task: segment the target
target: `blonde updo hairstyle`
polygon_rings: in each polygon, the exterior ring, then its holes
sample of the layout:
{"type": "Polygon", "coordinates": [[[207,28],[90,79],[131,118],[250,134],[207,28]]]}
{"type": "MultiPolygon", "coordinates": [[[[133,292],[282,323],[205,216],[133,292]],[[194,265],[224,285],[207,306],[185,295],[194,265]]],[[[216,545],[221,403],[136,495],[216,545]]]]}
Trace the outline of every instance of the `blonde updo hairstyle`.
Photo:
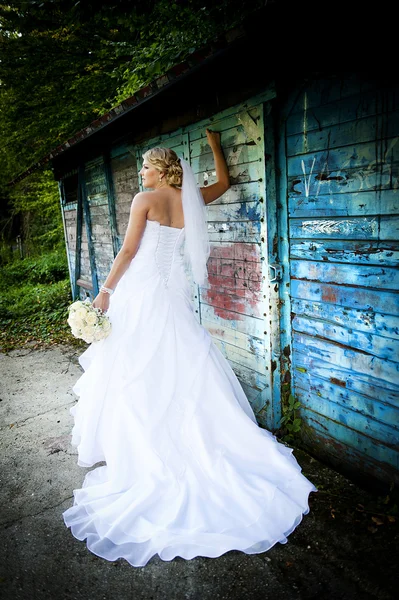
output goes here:
{"type": "Polygon", "coordinates": [[[156,147],[147,151],[143,154],[143,158],[159,171],[165,174],[166,183],[174,187],[182,187],[183,171],[179,158],[174,151],[168,148],[156,147]]]}

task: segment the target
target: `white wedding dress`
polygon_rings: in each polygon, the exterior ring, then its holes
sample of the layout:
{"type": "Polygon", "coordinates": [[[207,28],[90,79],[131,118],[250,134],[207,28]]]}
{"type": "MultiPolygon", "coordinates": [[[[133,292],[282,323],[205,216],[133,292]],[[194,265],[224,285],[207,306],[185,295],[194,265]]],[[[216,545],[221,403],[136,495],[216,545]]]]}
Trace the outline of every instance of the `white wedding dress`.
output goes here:
{"type": "Polygon", "coordinates": [[[82,489],[74,490],[74,505],[63,513],[65,523],[79,541],[87,538],[87,546],[94,554],[112,561],[121,557],[134,566],[143,566],[156,554],[167,562],[178,556],[188,559],[198,556],[215,557],[234,549],[249,553],[262,553],[278,542],[283,543],[309,510],[308,495],[317,488],[303,475],[291,450],[279,442],[272,433],[259,427],[241,386],[227,361],[212,341],[209,333],[196,321],[183,261],[184,230],[161,225],[148,220],[138,251],[111,298],[108,314],[112,323],[112,331],[108,338],[91,344],[79,359],[84,372],[72,389],[81,398],[71,411],[75,419],[71,442],[78,447],[78,464],[86,468],[104,460],[106,465],[97,467],[86,475],[82,489]]]}

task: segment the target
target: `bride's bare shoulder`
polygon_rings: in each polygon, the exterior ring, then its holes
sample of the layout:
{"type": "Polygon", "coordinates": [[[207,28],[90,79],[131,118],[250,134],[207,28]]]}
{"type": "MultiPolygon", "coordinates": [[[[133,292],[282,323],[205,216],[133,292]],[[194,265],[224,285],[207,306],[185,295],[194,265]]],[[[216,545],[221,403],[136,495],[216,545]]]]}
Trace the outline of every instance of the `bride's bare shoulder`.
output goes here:
{"type": "Polygon", "coordinates": [[[133,203],[137,204],[141,204],[141,205],[151,201],[153,197],[153,192],[149,191],[141,191],[137,193],[136,193],[133,198],[133,203]]]}

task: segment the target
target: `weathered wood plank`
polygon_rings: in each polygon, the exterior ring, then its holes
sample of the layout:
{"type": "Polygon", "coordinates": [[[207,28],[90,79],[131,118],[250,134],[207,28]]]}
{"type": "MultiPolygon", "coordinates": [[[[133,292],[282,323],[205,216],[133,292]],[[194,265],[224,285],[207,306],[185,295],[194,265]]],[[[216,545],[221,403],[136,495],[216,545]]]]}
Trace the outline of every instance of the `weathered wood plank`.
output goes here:
{"type": "Polygon", "coordinates": [[[213,323],[219,328],[227,327],[252,337],[262,339],[266,333],[263,319],[249,316],[244,316],[235,312],[225,310],[222,316],[215,312],[215,308],[211,306],[203,303],[201,305],[201,316],[203,321],[213,323]]]}
{"type": "Polygon", "coordinates": [[[399,239],[399,216],[379,216],[363,218],[362,217],[325,219],[291,219],[290,224],[290,238],[303,238],[346,239],[395,240],[399,239]]]}
{"type": "Polygon", "coordinates": [[[337,263],[331,263],[303,260],[291,260],[291,274],[292,278],[327,283],[350,285],[354,286],[353,293],[357,293],[357,286],[397,290],[399,289],[399,270],[384,266],[352,265],[337,263]]]}
{"type": "Polygon", "coordinates": [[[269,360],[268,355],[266,358],[232,345],[218,338],[214,337],[213,340],[214,343],[224,355],[229,360],[239,364],[259,373],[264,375],[265,369],[265,364],[267,364],[269,360]]]}
{"type": "MultiPolygon", "coordinates": [[[[261,181],[264,174],[262,164],[258,161],[250,163],[247,163],[240,165],[230,167],[229,171],[230,181],[231,185],[244,184],[261,181]]],[[[209,172],[203,171],[197,174],[196,178],[197,182],[201,187],[213,184],[217,181],[216,172],[213,170],[209,172]]]]}
{"type": "Polygon", "coordinates": [[[381,443],[385,446],[395,448],[399,450],[399,434],[398,429],[358,412],[356,412],[341,405],[333,402],[308,390],[304,391],[301,390],[300,397],[305,409],[309,409],[322,416],[329,419],[333,422],[338,423],[346,427],[350,430],[363,434],[376,441],[381,443]]]}
{"type": "MultiPolygon", "coordinates": [[[[377,421],[384,424],[397,431],[397,440],[399,440],[399,410],[390,404],[383,403],[379,398],[372,399],[347,389],[341,386],[319,378],[312,373],[312,376],[296,371],[294,375],[295,383],[295,390],[300,391],[307,400],[306,394],[310,392],[315,397],[320,398],[321,404],[332,403],[361,414],[369,419],[377,421]]],[[[318,412],[326,413],[315,408],[313,408],[318,412]]],[[[306,402],[306,406],[311,406],[306,402]]],[[[353,428],[359,430],[357,426],[353,428]]]]}
{"type": "MultiPolygon", "coordinates": [[[[257,291],[261,289],[262,275],[262,266],[260,260],[259,262],[226,258],[216,258],[210,257],[207,264],[209,274],[215,277],[226,278],[226,287],[236,286],[236,280],[239,279],[245,280],[239,284],[242,285],[250,290],[255,290],[257,291]],[[232,282],[227,281],[231,278],[232,282]]],[[[214,283],[210,280],[211,285],[214,283]]]]}
{"type": "Polygon", "coordinates": [[[258,298],[251,292],[243,295],[239,295],[223,287],[216,287],[212,286],[209,288],[200,288],[200,303],[209,305],[213,307],[215,312],[221,316],[225,315],[225,311],[229,311],[249,316],[260,317],[262,316],[262,309],[259,304],[258,298]]]}
{"type": "Polygon", "coordinates": [[[399,242],[393,241],[382,242],[368,241],[334,240],[293,240],[290,245],[290,257],[293,259],[305,259],[313,261],[338,262],[348,263],[356,265],[364,264],[367,265],[384,265],[393,267],[399,265],[399,242]]]}
{"type": "MultiPolygon", "coordinates": [[[[252,387],[242,380],[237,376],[245,394],[248,399],[253,411],[254,411],[256,417],[258,418],[258,413],[263,410],[263,417],[265,404],[268,405],[271,403],[267,398],[265,402],[265,396],[267,393],[270,397],[270,390],[266,389],[266,390],[262,392],[252,387]]],[[[259,423],[264,424],[264,419],[257,419],[259,423]]],[[[229,364],[234,365],[234,362],[229,364]]]]}
{"type": "Polygon", "coordinates": [[[76,224],[76,213],[77,209],[76,206],[73,210],[69,210],[65,212],[65,217],[66,223],[71,222],[75,222],[76,224]]]}
{"type": "Polygon", "coordinates": [[[351,348],[358,349],[367,353],[394,361],[399,362],[399,340],[395,340],[373,334],[357,331],[352,329],[353,325],[351,323],[348,328],[317,319],[298,316],[295,316],[293,320],[293,328],[297,333],[302,333],[322,339],[335,341],[351,348]]]}
{"type": "Polygon", "coordinates": [[[344,286],[340,286],[297,280],[291,280],[291,294],[293,298],[311,301],[324,302],[338,305],[343,307],[352,308],[397,316],[399,312],[398,294],[393,292],[377,291],[365,288],[359,288],[354,295],[353,290],[344,286]]]}
{"type": "Polygon", "coordinates": [[[245,242],[254,243],[259,242],[260,238],[261,225],[260,221],[245,221],[237,222],[221,221],[219,222],[212,222],[208,223],[208,230],[210,242],[245,242]]]}
{"type": "MultiPolygon", "coordinates": [[[[249,386],[255,390],[259,392],[263,392],[269,388],[268,379],[265,375],[250,368],[245,365],[236,362],[226,357],[231,367],[236,374],[240,382],[245,382],[249,386]]],[[[264,399],[263,404],[264,406],[264,399]]]]}
{"type": "Polygon", "coordinates": [[[258,221],[262,217],[264,210],[264,205],[257,200],[255,202],[220,204],[216,205],[210,204],[207,208],[207,214],[208,222],[231,221],[243,221],[247,220],[252,221],[258,221]]]}
{"type": "Polygon", "coordinates": [[[115,191],[118,195],[121,194],[129,194],[130,198],[139,191],[138,175],[136,169],[135,171],[131,165],[124,170],[116,170],[115,165],[112,165],[112,170],[114,183],[115,187],[115,191]]]}
{"type": "Polygon", "coordinates": [[[291,114],[299,113],[303,114],[304,110],[306,110],[328,104],[334,106],[334,103],[346,97],[354,96],[355,104],[358,100],[359,95],[371,89],[375,89],[375,85],[372,81],[367,81],[367,77],[354,73],[356,74],[343,76],[338,79],[331,78],[316,78],[309,81],[306,87],[297,97],[295,102],[292,107],[291,114]]]}
{"type": "Polygon", "coordinates": [[[369,398],[373,402],[377,399],[385,404],[393,406],[396,411],[399,407],[399,386],[391,384],[389,385],[376,378],[371,374],[358,373],[339,364],[333,365],[320,359],[311,356],[307,353],[296,352],[294,357],[293,374],[294,378],[293,383],[298,373],[310,378],[316,377],[340,387],[362,395],[369,398]]]}
{"type": "Polygon", "coordinates": [[[125,220],[127,221],[129,217],[131,208],[131,201],[127,202],[129,203],[119,203],[116,208],[116,214],[118,221],[120,220],[124,221],[125,220]]]}
{"type": "Polygon", "coordinates": [[[107,197],[106,193],[102,193],[95,196],[90,196],[89,201],[89,203],[90,207],[94,207],[106,205],[107,203],[107,197]]]}
{"type": "Polygon", "coordinates": [[[112,160],[116,162],[121,161],[135,153],[135,146],[129,143],[125,142],[120,142],[114,146],[110,150],[110,156],[112,160]]]}
{"type": "MultiPolygon", "coordinates": [[[[306,408],[300,411],[301,416],[306,424],[323,436],[327,435],[330,439],[335,441],[335,448],[339,444],[343,444],[358,452],[361,448],[360,454],[363,460],[365,456],[370,457],[381,463],[387,463],[395,468],[399,468],[399,452],[395,449],[389,448],[384,444],[369,437],[359,432],[353,430],[314,411],[306,408]]],[[[303,399],[299,394],[299,400],[303,399]]]]}
{"type": "Polygon", "coordinates": [[[376,334],[382,337],[399,340],[399,322],[397,318],[389,315],[378,313],[372,310],[357,310],[322,302],[314,302],[306,300],[293,299],[292,304],[292,313],[296,315],[300,315],[312,318],[321,319],[328,322],[371,334],[376,334]]]}
{"type": "Polygon", "coordinates": [[[107,193],[104,181],[97,180],[90,182],[88,198],[90,204],[104,204],[106,201],[107,193]]]}
{"type": "Polygon", "coordinates": [[[343,193],[363,192],[375,190],[387,190],[391,189],[396,190],[398,186],[399,174],[399,162],[387,163],[378,163],[374,162],[363,167],[349,168],[341,169],[318,174],[310,173],[288,177],[288,192],[289,196],[303,197],[310,196],[329,195],[343,193]]]}
{"type": "Polygon", "coordinates": [[[198,132],[200,137],[204,135],[205,128],[209,126],[218,128],[221,126],[221,122],[227,120],[231,115],[240,114],[245,111],[252,113],[253,109],[258,109],[264,102],[268,108],[270,100],[276,97],[275,82],[270,82],[264,90],[260,93],[247,99],[238,105],[231,106],[223,111],[195,123],[186,127],[183,127],[183,131],[189,131],[193,137],[193,139],[198,132]]]}
{"type": "Polygon", "coordinates": [[[205,294],[208,289],[215,293],[232,294],[243,299],[252,304],[256,301],[260,302],[262,289],[263,288],[259,273],[255,271],[253,274],[250,274],[241,278],[235,277],[224,277],[220,275],[216,275],[210,274],[208,278],[208,282],[201,287],[202,292],[205,294]]]}
{"type": "Polygon", "coordinates": [[[312,110],[306,110],[305,107],[289,116],[286,127],[288,136],[298,134],[304,131],[319,130],[334,125],[352,121],[366,117],[369,117],[382,112],[391,112],[398,108],[397,101],[397,93],[398,91],[397,86],[392,88],[388,93],[381,89],[375,89],[353,96],[341,98],[326,105],[316,106],[312,107],[312,110]]]}
{"type": "Polygon", "coordinates": [[[222,204],[230,204],[250,202],[264,202],[264,199],[261,194],[259,181],[254,181],[256,182],[238,183],[233,185],[219,198],[206,207],[208,211],[212,207],[222,204]]]}
{"type": "MultiPolygon", "coordinates": [[[[253,127],[245,127],[241,125],[224,130],[221,131],[221,142],[223,149],[229,152],[229,148],[246,144],[257,145],[263,140],[263,131],[253,120],[252,123],[253,127]]],[[[209,152],[209,146],[206,137],[191,141],[190,142],[190,155],[193,160],[206,154],[209,152]]],[[[200,160],[196,167],[199,170],[200,160]]]]}
{"type": "Polygon", "coordinates": [[[107,238],[107,241],[112,239],[111,238],[111,233],[109,228],[109,224],[103,223],[95,223],[97,224],[93,225],[92,234],[93,235],[100,239],[107,238]]]}
{"type": "Polygon", "coordinates": [[[103,219],[108,219],[108,212],[107,203],[105,200],[105,203],[101,204],[90,204],[90,213],[92,218],[92,222],[94,222],[96,218],[100,221],[99,222],[103,219]]]}
{"type": "Polygon", "coordinates": [[[213,337],[221,341],[230,344],[255,355],[265,357],[265,348],[264,339],[260,339],[255,337],[225,326],[227,325],[216,324],[215,322],[206,320],[202,317],[201,321],[202,325],[206,328],[213,337]]]}
{"type": "Polygon", "coordinates": [[[236,260],[259,263],[261,258],[261,248],[259,243],[232,243],[232,244],[224,242],[212,242],[210,250],[210,259],[219,259],[236,260]]]}
{"type": "MultiPolygon", "coordinates": [[[[242,144],[239,144],[228,147],[223,147],[224,155],[227,165],[230,167],[249,163],[259,161],[259,149],[256,145],[242,144]]],[[[198,156],[194,156],[191,161],[191,166],[195,174],[206,172],[211,172],[215,171],[215,165],[212,151],[211,151],[208,145],[208,152],[204,152],[198,156]]]]}
{"type": "Polygon", "coordinates": [[[294,135],[287,138],[287,156],[289,156],[322,150],[326,148],[334,148],[355,143],[371,142],[379,137],[381,131],[384,131],[384,138],[391,138],[397,135],[399,128],[399,111],[395,111],[390,113],[383,113],[373,116],[327,127],[321,130],[307,132],[305,136],[302,133],[298,135],[294,135]]]}
{"type": "MultiPolygon", "coordinates": [[[[249,117],[253,121],[255,126],[256,126],[260,116],[260,108],[261,100],[259,104],[255,106],[243,105],[228,109],[228,113],[225,111],[213,116],[208,120],[196,123],[189,127],[190,131],[190,142],[197,142],[202,139],[206,144],[206,138],[205,129],[211,122],[212,124],[211,128],[215,127],[219,131],[225,131],[242,126],[249,117]]],[[[210,147],[205,145],[204,149],[205,151],[210,147]]],[[[198,155],[193,152],[192,153],[193,158],[198,155]]]]}
{"type": "Polygon", "coordinates": [[[386,139],[384,145],[378,148],[374,139],[371,142],[359,143],[355,140],[351,145],[334,148],[323,149],[319,151],[290,157],[287,162],[288,172],[289,177],[296,176],[301,176],[305,173],[309,176],[317,180],[323,177],[328,177],[333,173],[344,173],[348,170],[359,169],[363,169],[367,171],[377,168],[381,171],[382,165],[389,166],[399,162],[399,139],[397,135],[391,138],[386,139]]]}
{"type": "Polygon", "coordinates": [[[314,218],[323,217],[347,217],[373,215],[385,215],[399,213],[399,194],[397,189],[385,189],[387,190],[364,191],[348,193],[337,193],[317,196],[313,194],[308,197],[302,195],[298,196],[290,196],[289,201],[289,212],[291,217],[310,217],[314,218]]]}
{"type": "Polygon", "coordinates": [[[184,146],[185,134],[182,128],[176,132],[164,134],[157,136],[145,141],[144,143],[140,145],[140,153],[143,154],[149,149],[156,146],[163,146],[163,142],[167,140],[168,147],[174,150],[179,154],[179,150],[182,150],[184,146]]]}
{"type": "Polygon", "coordinates": [[[325,361],[333,365],[338,365],[364,375],[370,374],[375,378],[380,380],[387,385],[396,386],[398,381],[399,367],[398,363],[390,361],[344,346],[339,345],[335,342],[328,341],[295,332],[293,336],[293,344],[294,350],[303,354],[307,353],[309,357],[325,361]]]}
{"type": "MultiPolygon", "coordinates": [[[[109,217],[107,209],[106,212],[101,213],[92,215],[91,224],[92,222],[92,227],[102,227],[105,229],[109,229],[110,226],[109,221],[109,217]]],[[[106,206],[105,209],[107,208],[106,206]]]]}
{"type": "Polygon", "coordinates": [[[297,196],[290,196],[289,201],[289,207],[290,217],[351,217],[371,215],[386,215],[399,213],[399,194],[396,189],[381,190],[346,193],[340,193],[315,196],[314,194],[307,197],[305,195],[297,196]]]}
{"type": "Polygon", "coordinates": [[[97,244],[96,245],[96,255],[97,263],[100,268],[100,265],[106,265],[111,266],[113,259],[113,248],[111,242],[106,243],[102,242],[97,244]]]}

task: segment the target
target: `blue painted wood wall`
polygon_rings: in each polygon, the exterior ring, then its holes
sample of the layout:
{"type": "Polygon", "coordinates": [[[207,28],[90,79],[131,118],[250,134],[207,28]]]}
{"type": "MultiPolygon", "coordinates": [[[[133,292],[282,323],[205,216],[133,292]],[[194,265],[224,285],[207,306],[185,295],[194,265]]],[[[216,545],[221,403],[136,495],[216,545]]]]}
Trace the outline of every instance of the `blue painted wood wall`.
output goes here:
{"type": "Polygon", "coordinates": [[[397,89],[382,87],[355,76],[344,79],[335,78],[314,81],[303,88],[290,108],[283,126],[285,142],[284,189],[288,200],[289,256],[284,257],[290,272],[292,372],[293,392],[302,404],[300,413],[304,422],[303,437],[314,451],[337,464],[370,474],[386,481],[392,479],[398,481],[399,415],[398,239],[399,205],[399,113],[397,89]]]}

